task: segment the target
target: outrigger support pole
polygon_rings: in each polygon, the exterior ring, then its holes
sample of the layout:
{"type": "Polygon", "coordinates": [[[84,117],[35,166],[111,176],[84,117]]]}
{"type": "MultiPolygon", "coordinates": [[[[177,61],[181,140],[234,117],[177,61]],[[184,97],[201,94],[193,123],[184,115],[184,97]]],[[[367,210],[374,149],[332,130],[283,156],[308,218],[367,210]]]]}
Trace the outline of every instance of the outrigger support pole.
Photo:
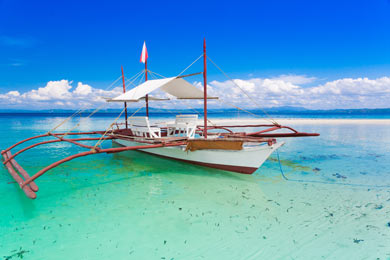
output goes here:
{"type": "MultiPolygon", "coordinates": [[[[221,129],[226,131],[229,133],[224,133],[220,135],[227,136],[236,136],[254,138],[268,138],[291,137],[306,137],[319,136],[319,133],[312,133],[300,132],[290,127],[286,126],[278,125],[278,126],[267,124],[260,124],[258,125],[216,125],[207,127],[209,130],[216,129],[221,129]],[[235,133],[228,128],[248,128],[248,127],[252,128],[263,127],[267,128],[260,131],[250,133],[238,132],[240,133],[235,133]],[[276,133],[268,133],[276,130],[280,130],[282,129],[286,129],[292,132],[276,133]]],[[[203,133],[203,129],[198,129],[199,134],[203,133]]],[[[213,135],[216,133],[209,133],[213,135]]]]}
{"type": "MultiPolygon", "coordinates": [[[[32,182],[27,186],[23,186],[23,183],[24,181],[20,176],[15,170],[9,161],[5,165],[8,170],[10,174],[24,192],[28,198],[34,199],[36,198],[36,194],[32,189],[31,190],[32,182]]],[[[3,154],[4,159],[6,160],[9,158],[8,155],[9,152],[7,152],[3,154]]]]}
{"type": "Polygon", "coordinates": [[[116,153],[133,150],[159,148],[159,147],[178,146],[184,145],[187,143],[183,141],[162,142],[157,144],[133,146],[129,147],[101,148],[97,149],[89,145],[79,143],[78,141],[105,140],[114,139],[118,138],[114,136],[98,137],[90,137],[67,139],[69,138],[63,138],[67,135],[85,135],[96,134],[103,135],[103,131],[97,131],[93,132],[82,132],[74,133],[76,132],[64,133],[49,133],[29,138],[19,142],[1,152],[4,159],[4,163],[10,174],[26,195],[26,196],[34,200],[37,197],[36,192],[38,191],[38,187],[33,181],[51,169],[61,164],[79,157],[101,153],[116,153]],[[88,149],[88,151],[69,156],[51,164],[30,177],[30,175],[16,162],[15,157],[25,151],[42,144],[54,143],[56,142],[68,142],[79,146],[88,149]],[[54,137],[56,140],[49,140],[36,143],[24,148],[12,155],[11,149],[27,141],[41,137],[54,137]]]}
{"type": "Polygon", "coordinates": [[[22,188],[29,184],[49,170],[61,164],[74,159],[77,158],[89,155],[100,153],[115,153],[133,150],[144,149],[148,149],[161,147],[176,146],[180,146],[185,144],[185,142],[177,142],[175,143],[168,143],[164,144],[164,143],[152,145],[131,146],[114,148],[101,149],[97,151],[88,151],[69,156],[50,165],[41,170],[31,177],[23,182],[21,186],[22,188]]]}
{"type": "MultiPolygon", "coordinates": [[[[96,141],[101,139],[100,137],[97,137],[93,138],[82,138],[68,139],[60,138],[55,140],[50,140],[37,143],[31,145],[25,148],[24,148],[12,155],[8,155],[8,159],[5,159],[3,163],[4,164],[5,164],[10,160],[14,158],[18,155],[25,151],[40,145],[58,142],[67,141],[75,141],[73,142],[82,141],[90,141],[94,140],[96,141]]],[[[114,139],[113,137],[104,137],[103,140],[107,140],[114,139]]],[[[58,136],[56,137],[58,138],[58,136]]]]}
{"type": "MultiPolygon", "coordinates": [[[[9,151],[19,145],[28,141],[39,138],[50,136],[49,132],[45,134],[39,135],[28,138],[18,142],[19,143],[17,143],[2,151],[1,152],[2,155],[8,151],[9,151]]],[[[92,131],[88,132],[79,132],[61,133],[57,133],[55,134],[61,136],[66,135],[89,135],[98,134],[102,134],[105,132],[103,131],[92,131]]]]}
{"type": "MultiPolygon", "coordinates": [[[[10,174],[16,182],[28,197],[32,199],[36,199],[36,193],[39,189],[37,185],[32,181],[28,185],[24,185],[26,180],[31,178],[27,172],[18,164],[14,158],[19,154],[23,152],[36,146],[44,144],[64,141],[81,146],[87,149],[87,145],[84,145],[76,142],[79,141],[100,140],[101,138],[92,137],[84,138],[66,139],[62,137],[69,135],[81,135],[88,134],[86,135],[97,134],[103,134],[103,131],[95,131],[93,132],[80,132],[76,133],[72,132],[68,133],[58,133],[56,134],[48,133],[41,135],[31,137],[21,141],[2,151],[1,153],[4,159],[3,163],[6,167],[10,174]],[[12,155],[11,150],[15,147],[21,144],[31,140],[43,137],[50,137],[48,136],[56,137],[56,140],[52,140],[36,143],[24,148],[12,155]]],[[[114,139],[114,137],[104,137],[104,140],[110,139],[114,139]]]]}

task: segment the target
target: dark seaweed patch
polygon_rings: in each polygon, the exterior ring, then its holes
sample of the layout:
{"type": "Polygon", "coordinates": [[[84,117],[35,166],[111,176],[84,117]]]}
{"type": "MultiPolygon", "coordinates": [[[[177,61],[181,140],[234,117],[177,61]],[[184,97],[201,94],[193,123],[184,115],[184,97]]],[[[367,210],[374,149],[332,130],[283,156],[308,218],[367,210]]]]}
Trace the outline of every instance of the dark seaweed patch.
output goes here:
{"type": "Polygon", "coordinates": [[[338,173],[334,174],[331,174],[337,178],[346,179],[347,177],[338,173]]]}
{"type": "Polygon", "coordinates": [[[9,260],[15,257],[18,258],[22,259],[24,258],[24,254],[28,253],[30,251],[26,250],[23,250],[22,247],[20,247],[18,252],[14,252],[16,251],[18,250],[15,250],[11,251],[16,253],[13,254],[8,256],[4,256],[4,258],[5,260],[9,260]]]}

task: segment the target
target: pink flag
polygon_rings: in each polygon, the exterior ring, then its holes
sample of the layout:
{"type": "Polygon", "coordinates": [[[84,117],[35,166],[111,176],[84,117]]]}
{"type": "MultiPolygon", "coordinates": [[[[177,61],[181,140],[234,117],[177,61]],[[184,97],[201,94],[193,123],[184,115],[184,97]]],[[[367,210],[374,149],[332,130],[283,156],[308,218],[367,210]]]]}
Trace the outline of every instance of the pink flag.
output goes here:
{"type": "Polygon", "coordinates": [[[140,62],[145,63],[147,61],[148,55],[146,45],[146,43],[144,42],[141,55],[140,60],[140,62]]]}

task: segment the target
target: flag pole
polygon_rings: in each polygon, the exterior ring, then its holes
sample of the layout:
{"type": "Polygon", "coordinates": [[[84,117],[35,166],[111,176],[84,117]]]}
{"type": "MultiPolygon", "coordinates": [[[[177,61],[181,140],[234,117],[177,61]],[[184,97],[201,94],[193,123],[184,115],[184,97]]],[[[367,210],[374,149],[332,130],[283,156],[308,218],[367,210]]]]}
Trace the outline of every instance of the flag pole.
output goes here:
{"type": "Polygon", "coordinates": [[[203,52],[203,56],[204,66],[203,77],[204,83],[203,81],[204,89],[204,128],[203,133],[205,140],[207,137],[207,65],[206,46],[206,40],[204,37],[203,52]]]}
{"type": "MultiPolygon", "coordinates": [[[[149,117],[149,106],[148,93],[145,97],[146,107],[146,116],[149,117]]],[[[145,83],[148,79],[148,75],[147,64],[147,58],[145,61],[145,83]]]]}
{"type": "MultiPolygon", "coordinates": [[[[148,79],[148,75],[147,62],[148,57],[146,45],[145,40],[144,42],[141,55],[140,62],[144,63],[145,65],[145,83],[148,79]]],[[[148,94],[145,95],[146,109],[146,116],[149,117],[149,103],[148,94]]]]}
{"type": "MultiPolygon", "coordinates": [[[[125,114],[125,121],[126,129],[128,129],[128,123],[127,119],[128,121],[127,110],[127,102],[124,102],[125,114]]],[[[123,66],[121,66],[122,75],[123,87],[123,93],[127,92],[126,91],[125,82],[123,67],[123,66]]]]}

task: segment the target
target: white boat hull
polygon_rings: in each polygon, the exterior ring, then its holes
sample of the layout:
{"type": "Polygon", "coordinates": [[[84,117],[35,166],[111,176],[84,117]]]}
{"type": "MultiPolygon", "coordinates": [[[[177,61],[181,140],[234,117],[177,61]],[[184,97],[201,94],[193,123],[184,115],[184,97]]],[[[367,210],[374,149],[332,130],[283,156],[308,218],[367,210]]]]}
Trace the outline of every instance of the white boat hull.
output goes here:
{"type": "MultiPolygon", "coordinates": [[[[284,142],[272,144],[270,147],[267,143],[248,146],[244,146],[243,150],[211,150],[213,149],[190,151],[185,151],[185,146],[162,147],[150,149],[143,149],[137,150],[147,153],[159,156],[177,160],[208,167],[247,174],[251,174],[259,168],[274,151],[284,144],[284,142]]],[[[144,145],[146,144],[137,142],[120,139],[117,139],[112,142],[124,146],[135,146],[144,145]]]]}

